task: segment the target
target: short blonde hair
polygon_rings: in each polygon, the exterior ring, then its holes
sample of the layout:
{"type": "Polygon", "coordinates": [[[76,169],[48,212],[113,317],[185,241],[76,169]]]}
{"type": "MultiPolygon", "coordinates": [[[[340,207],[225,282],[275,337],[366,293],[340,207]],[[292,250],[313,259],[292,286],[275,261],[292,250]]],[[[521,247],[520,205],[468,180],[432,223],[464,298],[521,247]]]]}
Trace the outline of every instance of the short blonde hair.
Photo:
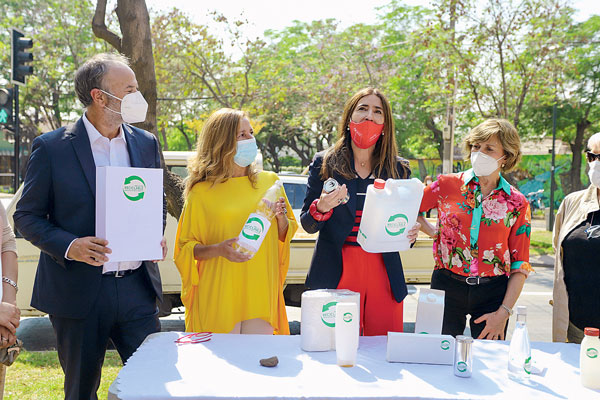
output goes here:
{"type": "Polygon", "coordinates": [[[509,171],[517,165],[521,159],[521,142],[516,128],[508,120],[492,118],[487,120],[473,128],[464,139],[464,144],[463,148],[466,160],[470,160],[472,146],[477,143],[485,142],[495,135],[501,143],[504,152],[505,158],[502,162],[502,171],[505,172],[509,171]]]}
{"type": "Polygon", "coordinates": [[[595,146],[600,145],[600,132],[594,134],[588,139],[587,144],[587,150],[591,151],[591,147],[595,146]]]}
{"type": "MultiPolygon", "coordinates": [[[[212,113],[203,126],[197,141],[195,155],[187,162],[188,176],[185,180],[184,196],[186,197],[194,185],[199,182],[207,181],[213,184],[225,182],[234,175],[234,159],[237,149],[237,133],[241,120],[249,117],[244,111],[227,108],[222,108],[212,113]]],[[[255,188],[258,171],[253,162],[247,169],[247,176],[255,188]]]]}

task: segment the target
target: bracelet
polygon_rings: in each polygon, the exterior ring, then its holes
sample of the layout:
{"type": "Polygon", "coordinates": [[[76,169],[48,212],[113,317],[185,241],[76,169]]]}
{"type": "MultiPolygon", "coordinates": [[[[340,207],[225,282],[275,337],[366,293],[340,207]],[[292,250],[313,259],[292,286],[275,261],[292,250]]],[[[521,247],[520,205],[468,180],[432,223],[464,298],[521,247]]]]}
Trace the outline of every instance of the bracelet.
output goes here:
{"type": "Polygon", "coordinates": [[[331,209],[327,212],[326,213],[322,213],[318,211],[316,206],[319,199],[315,199],[311,204],[309,208],[309,212],[310,214],[316,221],[321,222],[327,221],[331,216],[333,212],[333,209],[331,209]]]}
{"type": "Polygon", "coordinates": [[[2,281],[8,283],[10,286],[14,287],[16,293],[17,291],[18,293],[18,287],[16,282],[9,278],[5,276],[2,276],[2,281]]]}
{"type": "Polygon", "coordinates": [[[501,307],[508,312],[509,316],[512,316],[513,314],[513,309],[510,308],[503,304],[501,304],[501,307]]]}

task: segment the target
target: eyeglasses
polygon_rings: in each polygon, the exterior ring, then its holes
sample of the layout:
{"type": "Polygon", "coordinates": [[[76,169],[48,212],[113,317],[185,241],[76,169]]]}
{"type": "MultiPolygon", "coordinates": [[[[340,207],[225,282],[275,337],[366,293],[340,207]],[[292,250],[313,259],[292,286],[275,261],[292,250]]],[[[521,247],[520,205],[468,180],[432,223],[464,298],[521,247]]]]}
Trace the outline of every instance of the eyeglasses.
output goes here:
{"type": "Polygon", "coordinates": [[[586,151],[586,153],[587,161],[591,163],[592,162],[598,160],[600,161],[600,154],[597,154],[590,151],[586,151]]]}

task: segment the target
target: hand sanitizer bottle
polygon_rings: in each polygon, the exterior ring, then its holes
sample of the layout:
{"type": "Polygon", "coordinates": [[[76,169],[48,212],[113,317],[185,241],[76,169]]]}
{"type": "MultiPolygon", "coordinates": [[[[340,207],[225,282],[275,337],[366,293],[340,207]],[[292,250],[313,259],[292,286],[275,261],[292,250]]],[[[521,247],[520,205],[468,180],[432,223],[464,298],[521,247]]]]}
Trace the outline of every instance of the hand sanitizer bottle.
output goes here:
{"type": "Polygon", "coordinates": [[[531,356],[530,345],[526,323],[526,317],[527,311],[525,306],[517,306],[517,317],[516,326],[513,333],[509,348],[508,367],[508,372],[509,378],[519,382],[528,382],[531,374],[531,356]]]}

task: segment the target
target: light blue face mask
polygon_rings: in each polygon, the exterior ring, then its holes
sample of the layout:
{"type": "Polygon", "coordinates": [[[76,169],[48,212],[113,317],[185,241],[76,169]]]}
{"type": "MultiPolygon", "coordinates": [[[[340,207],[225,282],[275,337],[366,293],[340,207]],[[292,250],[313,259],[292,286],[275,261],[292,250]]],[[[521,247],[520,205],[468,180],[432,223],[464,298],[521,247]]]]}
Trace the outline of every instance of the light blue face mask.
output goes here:
{"type": "Polygon", "coordinates": [[[246,167],[250,165],[255,159],[257,155],[258,149],[256,142],[256,140],[253,136],[251,139],[243,140],[237,142],[237,151],[234,157],[234,161],[238,166],[242,167],[246,167]]]}

